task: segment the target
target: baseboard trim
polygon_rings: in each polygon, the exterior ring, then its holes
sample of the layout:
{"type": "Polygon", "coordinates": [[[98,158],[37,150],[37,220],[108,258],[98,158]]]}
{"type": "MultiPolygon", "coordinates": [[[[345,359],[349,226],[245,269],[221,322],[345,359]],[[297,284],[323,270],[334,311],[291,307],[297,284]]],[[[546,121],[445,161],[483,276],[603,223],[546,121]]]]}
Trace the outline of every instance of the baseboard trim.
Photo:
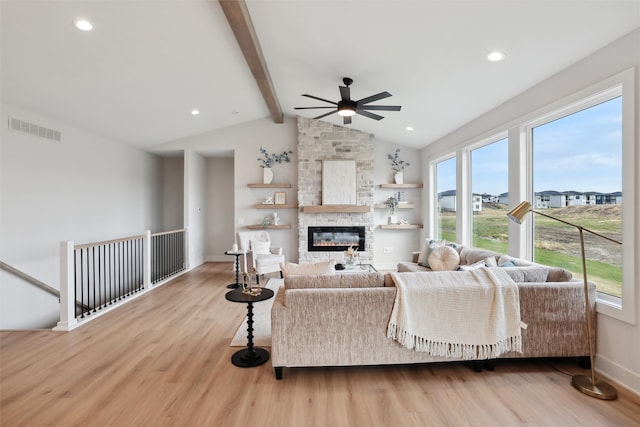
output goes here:
{"type": "Polygon", "coordinates": [[[604,376],[620,384],[630,391],[639,396],[640,396],[640,374],[633,372],[613,361],[597,353],[596,362],[596,370],[604,376]]]}

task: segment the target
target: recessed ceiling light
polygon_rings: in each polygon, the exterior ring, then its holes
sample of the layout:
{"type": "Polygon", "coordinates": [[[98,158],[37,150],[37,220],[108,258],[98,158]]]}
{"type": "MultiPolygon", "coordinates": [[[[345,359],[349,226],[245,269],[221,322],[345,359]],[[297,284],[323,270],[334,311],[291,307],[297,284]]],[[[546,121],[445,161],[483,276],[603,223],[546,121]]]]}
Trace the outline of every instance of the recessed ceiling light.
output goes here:
{"type": "Polygon", "coordinates": [[[492,51],[487,55],[487,59],[490,61],[495,62],[502,61],[506,56],[504,52],[498,51],[492,51]]]}
{"type": "Polygon", "coordinates": [[[199,115],[200,114],[199,110],[195,109],[194,108],[191,112],[191,114],[195,116],[195,115],[199,115]]]}
{"type": "Polygon", "coordinates": [[[406,129],[408,131],[413,131],[414,129],[413,127],[409,126],[407,126],[406,129]]]}
{"type": "Polygon", "coordinates": [[[232,114],[236,115],[240,113],[240,111],[238,110],[232,110],[232,114]]]}
{"type": "Polygon", "coordinates": [[[93,28],[93,24],[89,21],[86,19],[78,19],[74,21],[74,26],[78,29],[82,31],[91,31],[93,28]]]}

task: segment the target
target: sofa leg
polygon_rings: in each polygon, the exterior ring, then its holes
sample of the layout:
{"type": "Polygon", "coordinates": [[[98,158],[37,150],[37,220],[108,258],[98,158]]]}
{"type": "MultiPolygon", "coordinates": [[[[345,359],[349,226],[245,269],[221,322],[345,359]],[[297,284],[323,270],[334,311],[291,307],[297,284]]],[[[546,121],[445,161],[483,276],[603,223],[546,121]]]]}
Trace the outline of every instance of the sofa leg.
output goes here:
{"type": "Polygon", "coordinates": [[[483,368],[485,364],[485,361],[481,360],[473,360],[472,362],[471,360],[472,367],[475,372],[482,372],[483,368]]]}
{"type": "Polygon", "coordinates": [[[284,272],[280,271],[280,278],[283,279],[284,277],[283,273],[284,272]]]}
{"type": "Polygon", "coordinates": [[[494,371],[495,369],[495,359],[487,359],[485,362],[485,369],[489,371],[494,371]]]}
{"type": "Polygon", "coordinates": [[[281,380],[283,376],[283,367],[274,367],[276,379],[279,380],[281,380]]]}
{"type": "Polygon", "coordinates": [[[578,363],[581,368],[585,369],[589,369],[591,368],[590,357],[588,356],[581,356],[579,357],[578,358],[578,363]]]}

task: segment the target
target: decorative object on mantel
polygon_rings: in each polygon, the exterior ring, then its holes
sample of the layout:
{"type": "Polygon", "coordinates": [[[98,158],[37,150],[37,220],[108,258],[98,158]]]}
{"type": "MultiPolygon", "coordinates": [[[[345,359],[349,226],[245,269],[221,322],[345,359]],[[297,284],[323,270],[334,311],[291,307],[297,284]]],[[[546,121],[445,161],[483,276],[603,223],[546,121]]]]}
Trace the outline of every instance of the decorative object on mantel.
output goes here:
{"type": "Polygon", "coordinates": [[[322,160],[322,205],[356,205],[357,201],[357,193],[356,162],[353,160],[322,160]]]}
{"type": "Polygon", "coordinates": [[[272,153],[270,154],[262,147],[260,147],[260,151],[263,157],[256,158],[261,163],[259,167],[263,168],[263,184],[271,184],[273,179],[273,175],[272,166],[276,163],[290,162],[289,155],[293,153],[291,150],[282,152],[281,154],[272,153]]]}
{"type": "Polygon", "coordinates": [[[356,264],[358,253],[358,249],[351,246],[349,246],[347,250],[345,252],[345,262],[348,266],[352,266],[356,264]]]}
{"type": "Polygon", "coordinates": [[[589,300],[587,271],[584,240],[584,231],[618,244],[622,246],[622,242],[616,240],[580,226],[546,214],[538,211],[534,210],[529,202],[524,201],[507,213],[508,218],[521,225],[528,213],[531,212],[577,228],[579,232],[581,253],[585,307],[585,314],[587,331],[591,373],[590,377],[583,375],[573,375],[571,383],[576,389],[589,396],[604,400],[613,400],[617,399],[617,390],[613,386],[601,379],[597,379],[595,373],[594,346],[592,332],[592,319],[590,311],[591,306],[589,300]]]}
{"type": "Polygon", "coordinates": [[[395,173],[394,180],[396,184],[403,184],[403,172],[406,167],[410,166],[410,163],[403,160],[399,159],[400,148],[397,148],[393,155],[387,154],[388,159],[391,160],[392,168],[395,173]]]}
{"type": "Polygon", "coordinates": [[[386,204],[389,210],[389,217],[388,224],[398,224],[398,218],[396,214],[396,210],[398,206],[398,200],[394,197],[392,196],[387,199],[386,204]]]}

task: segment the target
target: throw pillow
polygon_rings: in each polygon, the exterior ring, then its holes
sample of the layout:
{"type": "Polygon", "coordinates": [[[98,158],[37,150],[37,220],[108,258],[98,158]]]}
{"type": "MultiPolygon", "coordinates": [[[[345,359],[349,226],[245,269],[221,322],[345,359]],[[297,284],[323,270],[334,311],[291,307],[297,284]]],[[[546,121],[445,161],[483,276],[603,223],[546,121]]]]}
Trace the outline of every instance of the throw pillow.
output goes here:
{"type": "Polygon", "coordinates": [[[429,257],[433,250],[445,246],[453,248],[457,251],[459,245],[455,243],[449,242],[443,239],[439,240],[430,239],[426,239],[425,244],[422,249],[418,258],[418,265],[428,268],[430,268],[429,257]]]}
{"type": "Polygon", "coordinates": [[[456,249],[450,246],[446,246],[437,248],[432,251],[428,259],[430,268],[434,271],[451,271],[456,270],[460,262],[460,257],[456,249]]]}
{"type": "Polygon", "coordinates": [[[253,240],[251,240],[250,243],[251,250],[254,254],[259,255],[266,254],[266,255],[270,254],[270,243],[268,242],[253,240]]]}
{"type": "Polygon", "coordinates": [[[486,263],[483,259],[483,261],[479,261],[473,264],[469,265],[459,265],[457,269],[457,271],[469,271],[487,267],[486,263]]]}
{"type": "Polygon", "coordinates": [[[428,258],[431,252],[431,248],[430,245],[435,241],[432,239],[427,238],[425,241],[420,253],[418,257],[418,265],[428,267],[428,258]]]}
{"type": "Polygon", "coordinates": [[[334,261],[328,261],[326,262],[321,262],[310,264],[283,263],[280,266],[282,272],[285,277],[297,275],[318,275],[335,274],[334,261]]]}

